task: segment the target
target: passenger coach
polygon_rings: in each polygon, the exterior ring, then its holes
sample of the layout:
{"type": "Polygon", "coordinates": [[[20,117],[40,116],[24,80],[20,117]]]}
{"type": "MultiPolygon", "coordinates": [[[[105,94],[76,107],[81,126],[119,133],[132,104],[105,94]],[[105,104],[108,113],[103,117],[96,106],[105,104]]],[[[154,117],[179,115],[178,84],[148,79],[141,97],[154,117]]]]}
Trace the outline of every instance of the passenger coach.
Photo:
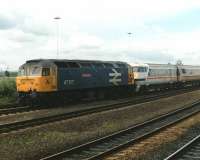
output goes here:
{"type": "Polygon", "coordinates": [[[134,78],[136,91],[149,90],[156,90],[181,87],[190,86],[195,86],[193,85],[199,86],[200,84],[200,66],[184,65],[161,64],[132,64],[132,69],[134,74],[134,78]]]}
{"type": "Polygon", "coordinates": [[[178,81],[182,83],[182,84],[191,85],[200,85],[200,66],[184,65],[179,65],[177,66],[178,70],[178,81]]]}
{"type": "Polygon", "coordinates": [[[160,89],[174,86],[177,82],[177,69],[176,65],[166,64],[132,64],[132,68],[134,73],[134,77],[135,81],[136,91],[143,90],[160,89]]]}

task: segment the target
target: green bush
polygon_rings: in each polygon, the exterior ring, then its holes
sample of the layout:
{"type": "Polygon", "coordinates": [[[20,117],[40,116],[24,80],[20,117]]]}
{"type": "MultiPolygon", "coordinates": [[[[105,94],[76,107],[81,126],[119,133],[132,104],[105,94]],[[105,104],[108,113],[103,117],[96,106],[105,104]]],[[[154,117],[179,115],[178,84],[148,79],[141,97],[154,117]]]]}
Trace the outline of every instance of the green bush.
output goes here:
{"type": "Polygon", "coordinates": [[[12,96],[16,94],[16,85],[15,78],[0,78],[0,95],[3,96],[12,96]]]}

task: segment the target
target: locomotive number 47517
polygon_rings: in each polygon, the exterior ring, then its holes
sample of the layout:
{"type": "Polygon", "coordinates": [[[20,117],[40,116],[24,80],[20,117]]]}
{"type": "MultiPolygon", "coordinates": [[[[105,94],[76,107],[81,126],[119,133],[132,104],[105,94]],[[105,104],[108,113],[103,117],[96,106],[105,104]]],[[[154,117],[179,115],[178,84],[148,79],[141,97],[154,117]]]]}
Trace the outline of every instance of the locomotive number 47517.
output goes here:
{"type": "Polygon", "coordinates": [[[64,85],[74,85],[75,80],[64,80],[64,85]]]}

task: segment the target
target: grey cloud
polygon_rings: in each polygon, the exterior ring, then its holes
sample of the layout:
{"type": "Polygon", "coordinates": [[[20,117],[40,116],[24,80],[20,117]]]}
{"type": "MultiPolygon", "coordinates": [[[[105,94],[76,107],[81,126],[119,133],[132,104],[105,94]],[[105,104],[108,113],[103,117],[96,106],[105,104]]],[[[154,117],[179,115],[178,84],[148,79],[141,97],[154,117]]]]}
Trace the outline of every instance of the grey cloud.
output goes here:
{"type": "Polygon", "coordinates": [[[102,53],[101,48],[102,50],[102,46],[94,45],[82,45],[80,46],[76,47],[78,48],[71,48],[63,49],[62,51],[64,54],[83,53],[85,54],[85,52],[90,55],[90,54],[94,55],[94,56],[99,54],[102,53]]]}
{"type": "Polygon", "coordinates": [[[80,45],[82,46],[78,47],[78,49],[89,50],[100,49],[101,47],[102,46],[92,45],[80,45]]]}
{"type": "Polygon", "coordinates": [[[33,27],[28,26],[30,27],[25,26],[20,29],[25,33],[30,33],[37,36],[49,36],[50,35],[50,31],[49,31],[43,27],[41,26],[36,26],[38,27],[32,26],[33,27]]]}
{"type": "Polygon", "coordinates": [[[38,36],[47,36],[51,34],[51,29],[46,26],[48,25],[45,25],[45,22],[39,21],[34,21],[33,17],[26,15],[26,16],[23,14],[19,12],[12,12],[8,14],[2,13],[0,11],[0,30],[12,29],[15,28],[25,33],[32,34],[38,36]]]}
{"type": "Polygon", "coordinates": [[[37,36],[49,36],[52,32],[50,28],[45,23],[41,21],[36,21],[31,17],[26,17],[26,18],[22,24],[18,26],[19,29],[25,33],[29,33],[34,35],[37,36]]]}
{"type": "Polygon", "coordinates": [[[161,51],[131,51],[133,52],[127,51],[123,51],[99,50],[86,51],[86,50],[83,51],[79,50],[80,51],[76,50],[77,51],[65,52],[63,53],[67,55],[65,56],[68,56],[72,58],[76,58],[80,59],[81,58],[85,59],[89,58],[90,59],[109,60],[113,60],[130,62],[132,63],[136,62],[151,63],[166,63],[171,62],[169,63],[174,63],[174,57],[166,53],[162,53],[161,51]]]}
{"type": "Polygon", "coordinates": [[[127,55],[130,59],[134,60],[135,59],[140,60],[146,62],[150,62],[165,63],[170,62],[174,60],[174,57],[169,54],[165,53],[162,53],[162,51],[154,50],[156,51],[140,51],[128,52],[127,55]]]}
{"type": "Polygon", "coordinates": [[[0,15],[0,29],[3,30],[12,28],[16,27],[17,24],[15,18],[13,18],[9,16],[4,15],[0,15]]]}
{"type": "Polygon", "coordinates": [[[22,43],[29,42],[33,42],[37,40],[32,36],[28,35],[30,36],[26,35],[23,35],[25,36],[10,37],[9,39],[13,41],[22,43]]]}

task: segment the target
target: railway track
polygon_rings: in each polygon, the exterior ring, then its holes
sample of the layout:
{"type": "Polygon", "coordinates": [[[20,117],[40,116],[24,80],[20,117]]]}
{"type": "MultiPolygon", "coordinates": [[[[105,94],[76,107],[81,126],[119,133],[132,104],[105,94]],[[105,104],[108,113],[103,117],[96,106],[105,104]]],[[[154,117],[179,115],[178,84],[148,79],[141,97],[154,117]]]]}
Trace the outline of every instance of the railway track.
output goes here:
{"type": "Polygon", "coordinates": [[[24,112],[32,111],[40,109],[40,108],[32,106],[20,106],[22,107],[18,106],[16,106],[11,108],[0,109],[0,117],[1,115],[14,114],[24,112]]]}
{"type": "Polygon", "coordinates": [[[168,157],[163,160],[187,160],[200,159],[200,135],[199,135],[193,139],[178,150],[172,154],[168,157]]]}
{"type": "Polygon", "coordinates": [[[8,104],[2,104],[0,105],[0,109],[6,109],[13,108],[20,107],[18,103],[12,103],[8,104]]]}
{"type": "MultiPolygon", "coordinates": [[[[143,103],[155,100],[162,98],[173,96],[185,92],[184,90],[179,90],[177,91],[169,92],[162,94],[164,93],[162,93],[155,95],[147,95],[149,96],[135,98],[131,100],[120,102],[115,103],[113,104],[105,105],[87,109],[83,109],[78,111],[64,113],[56,115],[44,117],[22,121],[10,123],[2,124],[0,124],[0,134],[3,133],[9,133],[9,132],[36,126],[48,123],[64,120],[90,114],[99,112],[106,111],[119,108],[126,107],[132,105],[143,103]]],[[[191,91],[193,90],[187,90],[187,92],[191,91]]]]}
{"type": "Polygon", "coordinates": [[[168,113],[156,118],[154,118],[145,122],[141,124],[136,125],[127,129],[120,131],[110,135],[81,145],[70,149],[65,150],[61,152],[41,159],[42,160],[51,160],[64,159],[62,160],[68,159],[73,160],[82,159],[87,160],[102,159],[109,155],[114,153],[129,146],[142,141],[161,131],[186,119],[200,112],[200,101],[199,101],[187,106],[185,106],[185,107],[172,112],[168,113]]]}
{"type": "MultiPolygon", "coordinates": [[[[144,102],[148,101],[149,100],[153,100],[157,98],[162,98],[166,97],[170,95],[172,96],[177,94],[190,92],[193,91],[200,89],[200,88],[185,88],[187,89],[174,90],[170,91],[166,91],[163,93],[156,93],[158,94],[153,93],[152,95],[147,94],[143,96],[137,96],[133,98],[131,98],[131,100],[127,100],[127,102],[124,103],[127,103],[129,101],[132,103],[131,101],[135,101],[135,104],[140,103],[144,100],[144,102]]],[[[3,115],[19,113],[24,112],[32,111],[41,109],[48,108],[48,106],[42,106],[44,107],[38,106],[22,106],[19,104],[16,103],[12,104],[4,105],[2,106],[1,104],[0,112],[0,116],[3,115]]],[[[121,102],[123,103],[125,102],[121,102]]]]}

